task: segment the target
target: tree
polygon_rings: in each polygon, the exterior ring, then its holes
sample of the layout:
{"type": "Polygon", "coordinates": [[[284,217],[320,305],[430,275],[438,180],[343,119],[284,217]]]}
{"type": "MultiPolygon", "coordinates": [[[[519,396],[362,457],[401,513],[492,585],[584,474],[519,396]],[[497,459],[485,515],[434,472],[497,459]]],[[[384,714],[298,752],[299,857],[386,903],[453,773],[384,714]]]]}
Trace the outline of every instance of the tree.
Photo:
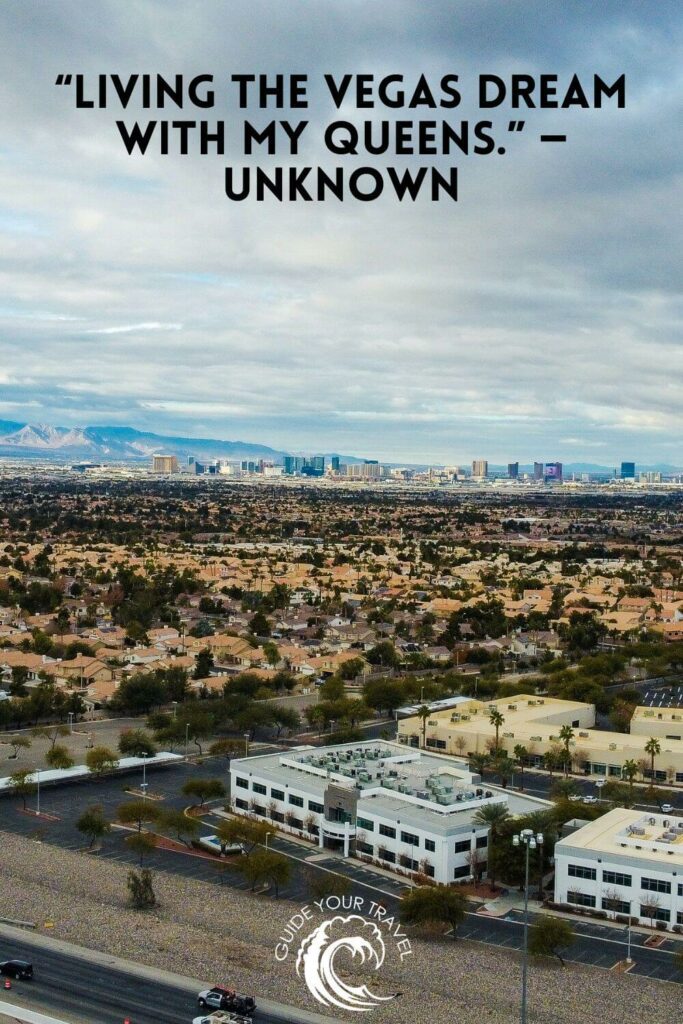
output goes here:
{"type": "Polygon", "coordinates": [[[222,850],[234,844],[240,844],[248,859],[257,846],[265,845],[267,837],[274,832],[274,826],[266,822],[242,817],[223,820],[218,827],[217,832],[222,850]]]}
{"type": "Polygon", "coordinates": [[[183,710],[183,714],[176,719],[180,724],[179,728],[183,727],[186,734],[198,748],[200,757],[203,751],[200,741],[213,735],[215,728],[214,716],[209,712],[200,708],[191,707],[183,710]]]}
{"type": "Polygon", "coordinates": [[[556,956],[564,967],[565,962],[559,950],[565,950],[574,942],[574,934],[568,922],[559,918],[547,915],[541,915],[530,929],[529,936],[529,950],[533,955],[542,956],[556,956]]]}
{"type": "Polygon", "coordinates": [[[489,874],[492,888],[495,889],[494,862],[490,855],[497,842],[499,829],[509,819],[509,813],[505,805],[498,803],[488,803],[483,805],[477,810],[472,819],[474,823],[487,826],[489,830],[489,874]]]}
{"type": "Polygon", "coordinates": [[[183,795],[197,797],[198,803],[192,806],[204,807],[207,800],[220,798],[226,796],[226,790],[222,781],[217,778],[209,778],[195,777],[186,781],[182,788],[183,795]]]}
{"type": "Polygon", "coordinates": [[[209,753],[213,756],[217,756],[226,758],[229,764],[233,756],[244,753],[244,741],[237,739],[224,738],[216,741],[209,746],[209,753]]]}
{"type": "Polygon", "coordinates": [[[293,708],[276,705],[271,708],[271,715],[272,723],[276,729],[276,738],[279,739],[283,729],[290,731],[296,730],[300,724],[300,717],[297,711],[293,708]]]}
{"type": "Polygon", "coordinates": [[[26,810],[27,798],[35,793],[37,788],[36,784],[33,780],[33,772],[29,769],[21,769],[11,774],[9,786],[11,793],[22,798],[23,809],[26,810]]]}
{"type": "Polygon", "coordinates": [[[44,737],[50,740],[50,749],[54,749],[57,739],[61,737],[66,737],[70,732],[69,727],[63,724],[53,724],[55,725],[35,727],[32,731],[32,736],[37,737],[44,737]]]}
{"type": "Polygon", "coordinates": [[[494,707],[489,709],[489,721],[494,726],[495,732],[495,752],[497,753],[499,749],[499,732],[505,720],[503,715],[498,708],[494,707]]]}
{"type": "Polygon", "coordinates": [[[142,832],[142,824],[157,821],[160,813],[158,809],[153,802],[143,799],[134,799],[121,804],[117,809],[117,817],[119,821],[125,824],[132,824],[136,825],[138,832],[142,832]]]}
{"type": "Polygon", "coordinates": [[[472,754],[469,760],[471,770],[480,775],[483,780],[484,777],[484,773],[486,769],[490,764],[491,759],[489,754],[480,752],[472,754]]]}
{"type": "Polygon", "coordinates": [[[306,877],[310,898],[314,900],[322,900],[329,896],[345,896],[351,892],[352,886],[350,879],[332,871],[311,869],[307,873],[306,877]]]}
{"type": "Polygon", "coordinates": [[[53,769],[59,769],[64,770],[72,767],[75,763],[68,750],[63,744],[56,744],[51,749],[46,752],[45,759],[49,767],[53,769]]]}
{"type": "Polygon", "coordinates": [[[263,651],[267,661],[272,666],[277,665],[280,660],[280,656],[276,643],[269,641],[263,645],[263,651]]]}
{"type": "Polygon", "coordinates": [[[192,841],[198,835],[200,828],[199,822],[195,819],[187,815],[182,811],[170,808],[161,812],[158,819],[158,826],[173,833],[179,842],[181,842],[190,847],[192,846],[192,841]]]}
{"type": "Polygon", "coordinates": [[[154,756],[157,752],[157,748],[150,734],[142,729],[126,729],[120,734],[118,745],[119,752],[123,755],[129,755],[137,757],[148,756],[154,756]]]}
{"type": "Polygon", "coordinates": [[[565,777],[568,773],[571,762],[571,757],[569,748],[571,742],[574,738],[575,733],[571,726],[566,724],[559,729],[559,736],[564,745],[564,765],[565,777]]]}
{"type": "Polygon", "coordinates": [[[18,697],[25,697],[27,692],[26,685],[29,675],[28,668],[20,665],[12,667],[11,672],[11,680],[9,686],[9,692],[11,696],[18,697]]]}
{"type": "Polygon", "coordinates": [[[131,903],[134,908],[140,910],[150,909],[156,905],[156,899],[153,888],[152,875],[149,869],[143,869],[139,872],[133,871],[128,872],[127,886],[129,891],[131,903]]]}
{"type": "Polygon", "coordinates": [[[247,882],[251,883],[252,892],[259,883],[267,882],[274,886],[276,896],[278,895],[280,886],[286,884],[291,875],[291,866],[289,860],[281,854],[269,850],[259,849],[250,856],[241,859],[237,865],[238,869],[243,873],[247,882]]]}
{"type": "Polygon", "coordinates": [[[139,866],[142,868],[146,857],[150,855],[156,847],[157,843],[157,838],[153,833],[138,831],[126,837],[126,844],[139,858],[139,866]]]}
{"type": "Polygon", "coordinates": [[[92,774],[98,777],[115,770],[118,766],[119,760],[116,754],[108,748],[103,746],[97,746],[86,752],[86,764],[92,774]]]}
{"type": "Polygon", "coordinates": [[[631,803],[633,803],[633,787],[635,778],[639,771],[638,763],[633,758],[625,761],[622,767],[622,777],[627,780],[629,787],[631,803]]]}
{"type": "Polygon", "coordinates": [[[209,676],[214,664],[214,658],[209,648],[205,648],[200,651],[196,657],[194,671],[193,675],[194,679],[201,679],[209,676]]]}
{"type": "Polygon", "coordinates": [[[655,757],[661,753],[661,745],[658,739],[654,737],[650,737],[644,747],[645,752],[650,755],[650,779],[654,784],[655,774],[655,757]]]}
{"type": "Polygon", "coordinates": [[[520,790],[523,790],[524,786],[524,770],[525,762],[529,754],[527,747],[522,744],[516,744],[513,749],[513,753],[520,770],[520,790]]]}
{"type": "Polygon", "coordinates": [[[9,759],[17,759],[19,755],[19,750],[23,749],[27,749],[31,746],[31,742],[26,736],[10,736],[5,742],[12,746],[13,750],[13,753],[9,755],[9,759]]]}
{"type": "Polygon", "coordinates": [[[111,826],[104,816],[103,806],[99,805],[93,805],[85,810],[77,820],[76,827],[85,837],[90,839],[88,848],[91,849],[96,839],[101,839],[103,836],[111,831],[111,826]]]}
{"type": "Polygon", "coordinates": [[[499,777],[503,788],[507,788],[507,784],[514,774],[515,763],[510,757],[502,756],[496,759],[492,766],[494,773],[499,777]]]}
{"type": "Polygon", "coordinates": [[[457,936],[457,927],[464,920],[467,904],[464,894],[457,889],[437,885],[435,886],[422,886],[414,888],[404,895],[400,904],[400,916],[402,923],[410,925],[428,925],[438,923],[448,924],[452,930],[454,941],[457,936]]]}

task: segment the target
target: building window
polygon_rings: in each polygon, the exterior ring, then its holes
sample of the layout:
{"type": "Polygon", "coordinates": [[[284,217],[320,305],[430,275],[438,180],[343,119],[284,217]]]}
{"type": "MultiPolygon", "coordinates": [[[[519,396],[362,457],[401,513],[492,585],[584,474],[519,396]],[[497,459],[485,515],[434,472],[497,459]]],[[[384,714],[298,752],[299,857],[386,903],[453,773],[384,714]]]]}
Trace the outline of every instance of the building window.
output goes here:
{"type": "Polygon", "coordinates": [[[273,810],[271,814],[272,820],[284,823],[285,819],[284,813],[280,811],[273,810]]]}
{"type": "Polygon", "coordinates": [[[248,810],[248,802],[242,799],[238,798],[235,801],[235,805],[239,808],[243,810],[248,810]]]}
{"type": "Polygon", "coordinates": [[[627,901],[617,899],[603,898],[602,901],[602,909],[615,913],[621,914],[630,915],[631,911],[631,904],[627,901]]]}
{"type": "Polygon", "coordinates": [[[396,830],[389,826],[380,823],[379,829],[379,833],[383,836],[395,839],[396,835],[396,830]]]}
{"type": "Polygon", "coordinates": [[[434,865],[427,864],[423,866],[423,873],[429,877],[434,877],[435,873],[434,865]]]}
{"type": "Polygon", "coordinates": [[[236,777],[236,786],[241,788],[248,789],[249,785],[248,780],[240,777],[236,777]]]}
{"type": "Polygon", "coordinates": [[[297,818],[293,816],[288,817],[286,822],[290,827],[298,829],[303,831],[304,824],[301,819],[297,818]]]}
{"type": "Polygon", "coordinates": [[[429,839],[425,839],[425,849],[430,852],[435,852],[436,848],[436,844],[434,840],[429,839]]]}
{"type": "Polygon", "coordinates": [[[675,781],[679,783],[683,783],[683,772],[676,772],[675,781]]]}
{"type": "Polygon", "coordinates": [[[592,908],[596,908],[596,899],[595,896],[571,890],[567,892],[567,902],[574,905],[592,908]]]}
{"type": "Polygon", "coordinates": [[[470,869],[468,865],[463,866],[454,868],[454,879],[468,877],[470,874],[470,869]]]}
{"type": "Polygon", "coordinates": [[[396,855],[395,852],[385,849],[383,849],[379,854],[380,858],[391,863],[395,863],[396,859],[396,855]]]}
{"type": "Polygon", "coordinates": [[[290,793],[288,797],[289,803],[295,806],[303,808],[304,804],[304,801],[302,797],[295,795],[290,793]]]}
{"type": "Polygon", "coordinates": [[[419,839],[418,835],[412,833],[401,831],[401,841],[409,845],[415,846],[419,846],[419,839]]]}
{"type": "Polygon", "coordinates": [[[271,788],[271,798],[275,800],[284,801],[285,799],[285,795],[284,791],[275,788],[271,788]]]}
{"type": "Polygon", "coordinates": [[[255,803],[253,803],[251,808],[254,814],[265,817],[266,815],[266,811],[264,807],[255,803]]]}
{"type": "Polygon", "coordinates": [[[647,877],[642,877],[641,882],[641,889],[653,892],[667,894],[671,894],[671,883],[666,881],[647,877]]]}
{"type": "Polygon", "coordinates": [[[252,784],[252,788],[254,792],[263,795],[267,795],[267,790],[266,786],[260,783],[254,782],[252,784]]]}
{"type": "Polygon", "coordinates": [[[667,909],[651,906],[647,904],[643,905],[641,903],[640,910],[640,917],[650,920],[662,921],[669,924],[670,918],[670,911],[667,909]]]}
{"type": "Polygon", "coordinates": [[[318,802],[309,799],[308,803],[308,807],[309,811],[317,813],[324,813],[324,806],[318,802]]]}
{"type": "Polygon", "coordinates": [[[683,925],[683,912],[678,911],[676,917],[676,923],[680,925],[683,925]]]}
{"type": "Polygon", "coordinates": [[[678,896],[683,896],[683,884],[678,884],[677,889],[678,896]]]}
{"type": "Polygon", "coordinates": [[[568,876],[590,880],[596,880],[597,876],[597,872],[595,868],[591,868],[580,865],[572,864],[568,864],[568,876]]]}
{"type": "Polygon", "coordinates": [[[454,852],[457,853],[469,852],[471,848],[471,843],[469,839],[463,841],[459,841],[455,843],[454,852]]]}
{"type": "Polygon", "coordinates": [[[372,856],[374,852],[374,847],[371,845],[363,841],[357,840],[356,843],[356,851],[372,856]]]}
{"type": "Polygon", "coordinates": [[[374,822],[368,819],[357,817],[357,828],[367,831],[374,831],[374,822]]]}
{"type": "Polygon", "coordinates": [[[486,848],[488,845],[488,837],[489,836],[486,835],[477,837],[476,842],[476,848],[479,849],[486,848]]]}
{"type": "Polygon", "coordinates": [[[633,876],[617,872],[609,871],[602,871],[602,879],[603,883],[617,885],[625,887],[631,887],[632,883],[632,877],[633,876]]]}

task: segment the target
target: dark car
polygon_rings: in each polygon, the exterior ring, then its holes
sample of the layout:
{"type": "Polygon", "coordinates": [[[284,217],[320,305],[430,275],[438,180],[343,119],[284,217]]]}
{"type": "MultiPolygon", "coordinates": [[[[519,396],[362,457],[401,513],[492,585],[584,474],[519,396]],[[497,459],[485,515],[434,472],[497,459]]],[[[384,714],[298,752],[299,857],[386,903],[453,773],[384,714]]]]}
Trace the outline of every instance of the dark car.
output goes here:
{"type": "Polygon", "coordinates": [[[0,962],[0,974],[23,980],[31,980],[33,977],[33,965],[29,962],[17,959],[0,962]]]}

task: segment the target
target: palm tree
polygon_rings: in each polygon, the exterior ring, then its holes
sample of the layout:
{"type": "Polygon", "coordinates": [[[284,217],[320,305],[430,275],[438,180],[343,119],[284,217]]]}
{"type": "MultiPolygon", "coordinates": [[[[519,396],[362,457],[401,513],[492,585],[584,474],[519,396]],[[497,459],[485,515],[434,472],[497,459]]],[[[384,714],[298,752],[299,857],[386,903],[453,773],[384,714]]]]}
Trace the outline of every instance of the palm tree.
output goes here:
{"type": "Polygon", "coordinates": [[[575,732],[570,725],[563,725],[559,732],[560,739],[563,741],[565,748],[565,761],[564,765],[565,771],[565,777],[568,773],[569,767],[571,760],[569,749],[570,742],[574,739],[575,732]]]}
{"type": "Polygon", "coordinates": [[[650,779],[652,784],[654,784],[655,775],[654,774],[654,767],[655,757],[661,753],[661,746],[657,738],[653,737],[650,737],[644,747],[645,751],[650,755],[650,779]]]}
{"type": "Polygon", "coordinates": [[[423,705],[418,709],[417,714],[422,720],[422,747],[424,748],[426,744],[426,728],[427,720],[431,713],[430,708],[425,705],[423,705]]]}
{"type": "Polygon", "coordinates": [[[495,729],[495,751],[497,752],[499,748],[499,731],[505,720],[501,712],[495,707],[489,709],[489,720],[495,729]]]}
{"type": "Polygon", "coordinates": [[[637,762],[632,759],[625,761],[622,767],[622,777],[627,779],[629,786],[629,791],[631,802],[633,798],[632,796],[634,780],[639,770],[637,762]]]}
{"type": "Polygon", "coordinates": [[[523,744],[518,744],[514,746],[513,752],[520,769],[520,790],[523,790],[524,786],[524,778],[523,774],[524,770],[524,762],[528,754],[528,749],[523,744]]]}
{"type": "Polygon", "coordinates": [[[489,832],[488,865],[488,873],[492,888],[495,890],[494,863],[493,848],[497,842],[499,828],[509,819],[509,813],[505,805],[498,803],[488,803],[483,805],[477,810],[472,819],[474,823],[488,826],[489,832]]]}
{"type": "Polygon", "coordinates": [[[473,753],[469,760],[470,764],[470,768],[483,778],[485,769],[490,765],[490,755],[485,753],[473,753]]]}

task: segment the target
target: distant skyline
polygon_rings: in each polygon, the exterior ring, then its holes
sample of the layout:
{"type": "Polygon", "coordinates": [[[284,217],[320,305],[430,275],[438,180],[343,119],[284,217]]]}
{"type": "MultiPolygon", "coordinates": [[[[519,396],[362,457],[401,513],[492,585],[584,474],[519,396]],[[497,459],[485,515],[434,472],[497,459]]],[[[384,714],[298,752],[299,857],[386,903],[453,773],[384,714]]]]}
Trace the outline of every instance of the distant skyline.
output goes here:
{"type": "MultiPolygon", "coordinates": [[[[0,419],[76,426],[118,423],[156,432],[251,441],[290,451],[335,451],[390,462],[525,461],[683,463],[683,349],[681,342],[680,144],[683,13],[674,2],[527,0],[345,0],[334,5],[320,0],[208,0],[200,5],[177,0],[25,1],[0,7],[4,57],[0,115],[0,419]],[[115,110],[74,110],[72,92],[54,87],[58,73],[163,73],[307,72],[312,82],[327,72],[404,73],[407,82],[454,72],[470,83],[479,72],[573,75],[627,76],[626,110],[523,112],[532,133],[511,137],[505,157],[459,159],[460,202],[287,204],[226,201],[221,189],[225,157],[127,157],[117,135],[115,110]],[[567,144],[539,147],[538,131],[567,131],[567,144]]],[[[308,141],[298,163],[331,163],[308,141]]],[[[420,117],[459,120],[473,110],[421,112],[420,117]]],[[[329,118],[320,95],[313,95],[311,123],[329,118]]],[[[406,116],[400,112],[374,110],[372,118],[406,116]]]]}

